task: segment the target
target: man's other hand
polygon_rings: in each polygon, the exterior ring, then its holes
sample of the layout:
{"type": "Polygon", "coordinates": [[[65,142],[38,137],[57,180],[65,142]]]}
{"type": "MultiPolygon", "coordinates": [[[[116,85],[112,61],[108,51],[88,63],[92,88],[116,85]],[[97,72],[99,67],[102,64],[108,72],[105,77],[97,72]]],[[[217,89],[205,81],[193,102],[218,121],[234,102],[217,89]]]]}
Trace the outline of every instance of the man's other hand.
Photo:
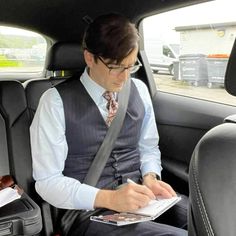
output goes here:
{"type": "Polygon", "coordinates": [[[148,187],[155,195],[156,197],[167,198],[175,197],[176,195],[176,194],[172,187],[168,184],[163,181],[159,180],[156,179],[151,176],[146,176],[143,180],[143,185],[148,187]]]}

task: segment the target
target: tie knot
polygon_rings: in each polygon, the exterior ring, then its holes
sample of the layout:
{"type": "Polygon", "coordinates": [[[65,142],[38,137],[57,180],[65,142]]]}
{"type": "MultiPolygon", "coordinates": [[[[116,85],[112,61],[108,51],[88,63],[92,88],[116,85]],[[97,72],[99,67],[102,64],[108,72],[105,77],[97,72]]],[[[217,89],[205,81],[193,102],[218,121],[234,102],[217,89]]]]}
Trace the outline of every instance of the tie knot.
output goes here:
{"type": "Polygon", "coordinates": [[[103,97],[109,102],[114,99],[116,99],[113,97],[115,97],[113,92],[106,91],[105,93],[104,91],[103,97]]]}
{"type": "Polygon", "coordinates": [[[103,96],[107,101],[107,106],[106,106],[108,111],[108,115],[106,121],[106,122],[109,127],[111,123],[114,118],[118,108],[118,104],[116,100],[115,99],[115,94],[112,92],[106,91],[103,95],[103,96]]]}

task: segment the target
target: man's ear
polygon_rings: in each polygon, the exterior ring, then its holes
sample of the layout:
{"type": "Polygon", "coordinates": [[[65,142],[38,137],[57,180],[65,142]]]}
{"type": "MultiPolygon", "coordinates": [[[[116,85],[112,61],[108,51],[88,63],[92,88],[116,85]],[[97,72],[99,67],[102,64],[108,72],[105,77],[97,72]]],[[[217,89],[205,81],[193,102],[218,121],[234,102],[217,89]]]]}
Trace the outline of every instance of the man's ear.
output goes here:
{"type": "Polygon", "coordinates": [[[87,50],[85,48],[84,53],[84,58],[86,63],[89,68],[93,66],[94,62],[94,55],[87,50]]]}

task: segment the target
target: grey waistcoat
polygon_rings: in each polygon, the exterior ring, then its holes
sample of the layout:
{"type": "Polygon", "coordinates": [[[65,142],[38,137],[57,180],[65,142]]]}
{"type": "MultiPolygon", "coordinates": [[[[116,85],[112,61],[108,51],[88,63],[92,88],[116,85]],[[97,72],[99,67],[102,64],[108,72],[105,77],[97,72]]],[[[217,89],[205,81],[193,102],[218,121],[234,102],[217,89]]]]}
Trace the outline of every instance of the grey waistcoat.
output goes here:
{"type": "MultiPolygon", "coordinates": [[[[65,167],[63,172],[65,176],[72,177],[83,183],[83,181],[94,158],[107,132],[108,128],[98,108],[81,83],[79,79],[73,79],[55,86],[62,98],[64,109],[66,130],[65,134],[68,145],[68,155],[65,163],[65,167]]],[[[136,87],[132,81],[129,101],[127,111],[122,129],[115,143],[115,145],[102,174],[98,182],[97,187],[102,188],[115,188],[120,184],[125,183],[127,178],[131,178],[137,182],[141,176],[140,171],[140,157],[138,145],[144,113],[144,106],[136,87]]]]}

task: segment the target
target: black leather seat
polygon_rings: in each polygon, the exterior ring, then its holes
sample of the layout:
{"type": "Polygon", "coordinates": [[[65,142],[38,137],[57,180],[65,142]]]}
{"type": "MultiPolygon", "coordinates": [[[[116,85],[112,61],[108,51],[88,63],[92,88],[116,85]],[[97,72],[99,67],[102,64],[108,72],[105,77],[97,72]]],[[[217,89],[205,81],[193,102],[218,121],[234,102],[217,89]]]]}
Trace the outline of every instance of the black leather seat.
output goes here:
{"type": "MultiPolygon", "coordinates": [[[[236,225],[235,221],[236,215],[236,115],[231,116],[226,118],[224,123],[215,127],[204,135],[197,145],[194,151],[190,165],[189,177],[190,199],[189,224],[189,236],[211,236],[215,235],[220,236],[236,236],[236,225]]],[[[236,73],[236,42],[233,47],[227,68],[225,80],[225,86],[228,92],[236,97],[236,83],[235,79],[236,73]]]]}
{"type": "Polygon", "coordinates": [[[5,158],[9,159],[9,164],[5,163],[9,170],[2,170],[1,175],[10,174],[14,176],[19,184],[22,186],[27,193],[31,193],[34,192],[34,187],[32,184],[32,174],[31,153],[30,148],[29,127],[30,123],[25,94],[24,89],[21,83],[16,81],[0,81],[0,128],[1,132],[0,151],[1,159],[5,157],[5,158]]]}
{"type": "Polygon", "coordinates": [[[2,207],[0,211],[0,235],[32,235],[37,234],[41,231],[42,225],[42,221],[40,207],[31,199],[37,200],[38,196],[35,191],[32,179],[32,169],[30,145],[29,132],[29,127],[30,121],[26,101],[25,92],[21,83],[16,81],[1,81],[0,84],[0,161],[0,176],[7,175],[12,175],[19,186],[24,189],[24,193],[22,194],[21,198],[2,207]]]}

